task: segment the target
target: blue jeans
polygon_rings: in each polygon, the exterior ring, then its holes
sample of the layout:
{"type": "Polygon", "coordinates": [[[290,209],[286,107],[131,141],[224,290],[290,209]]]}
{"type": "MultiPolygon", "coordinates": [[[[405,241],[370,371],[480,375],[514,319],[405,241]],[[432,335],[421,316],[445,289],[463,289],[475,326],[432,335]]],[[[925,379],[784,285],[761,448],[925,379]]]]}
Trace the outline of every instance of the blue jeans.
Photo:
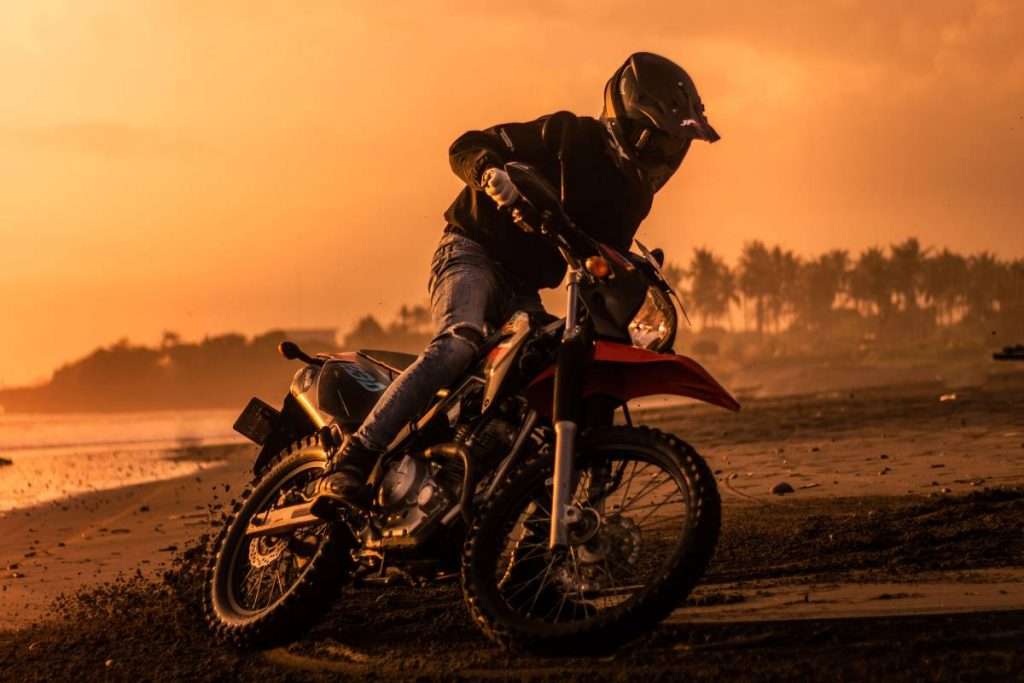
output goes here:
{"type": "Polygon", "coordinates": [[[413,364],[394,380],[381,396],[374,408],[354,435],[364,446],[376,450],[385,450],[404,425],[424,411],[437,391],[452,384],[462,376],[479,354],[482,343],[489,332],[499,326],[515,311],[543,312],[538,292],[518,293],[502,268],[491,259],[477,242],[458,234],[446,233],[435,251],[428,286],[436,335],[413,364]]]}

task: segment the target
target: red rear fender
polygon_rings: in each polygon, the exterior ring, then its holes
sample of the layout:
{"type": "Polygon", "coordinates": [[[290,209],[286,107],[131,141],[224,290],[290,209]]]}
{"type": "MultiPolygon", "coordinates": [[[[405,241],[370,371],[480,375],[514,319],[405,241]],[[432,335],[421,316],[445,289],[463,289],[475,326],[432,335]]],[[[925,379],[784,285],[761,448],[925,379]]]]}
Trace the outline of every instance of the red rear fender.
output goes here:
{"type": "MultiPolygon", "coordinates": [[[[697,362],[685,356],[653,352],[618,343],[598,341],[583,391],[584,397],[595,395],[608,395],[624,402],[639,397],[658,394],[685,396],[734,411],[740,410],[740,404],[697,362]]],[[[550,415],[554,384],[554,365],[537,376],[526,389],[526,395],[533,408],[545,415],[550,415]]]]}

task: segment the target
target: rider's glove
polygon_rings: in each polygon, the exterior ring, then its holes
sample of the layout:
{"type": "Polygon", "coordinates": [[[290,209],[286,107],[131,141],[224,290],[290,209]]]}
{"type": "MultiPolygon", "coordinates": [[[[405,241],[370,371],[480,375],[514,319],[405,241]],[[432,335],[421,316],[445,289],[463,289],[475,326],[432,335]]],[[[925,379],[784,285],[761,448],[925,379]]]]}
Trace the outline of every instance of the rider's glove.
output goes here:
{"type": "Polygon", "coordinates": [[[481,175],[481,184],[489,197],[496,203],[499,208],[512,204],[519,199],[520,194],[505,171],[496,167],[490,167],[481,175]]]}

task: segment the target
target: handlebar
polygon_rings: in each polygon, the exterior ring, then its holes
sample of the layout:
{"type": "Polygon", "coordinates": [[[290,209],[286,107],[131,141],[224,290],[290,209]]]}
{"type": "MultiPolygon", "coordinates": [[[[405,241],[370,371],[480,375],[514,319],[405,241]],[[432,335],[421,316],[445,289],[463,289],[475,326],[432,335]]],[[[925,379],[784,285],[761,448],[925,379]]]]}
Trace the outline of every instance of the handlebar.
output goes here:
{"type": "Polygon", "coordinates": [[[554,240],[572,266],[577,266],[579,261],[599,252],[598,243],[578,228],[566,212],[560,195],[545,178],[529,165],[516,162],[511,162],[505,165],[506,172],[519,193],[519,199],[507,208],[517,226],[526,232],[538,233],[554,240]]]}

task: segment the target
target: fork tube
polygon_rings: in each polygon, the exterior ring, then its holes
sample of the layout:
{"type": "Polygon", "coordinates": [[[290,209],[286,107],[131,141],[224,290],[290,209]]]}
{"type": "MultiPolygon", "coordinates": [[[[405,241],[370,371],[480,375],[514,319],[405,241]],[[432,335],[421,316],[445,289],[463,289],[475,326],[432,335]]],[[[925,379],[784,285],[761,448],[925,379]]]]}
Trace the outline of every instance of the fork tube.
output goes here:
{"type": "Polygon", "coordinates": [[[566,547],[568,543],[568,509],[571,498],[571,485],[573,477],[573,454],[577,424],[571,421],[559,421],[554,424],[556,439],[551,524],[549,542],[549,549],[553,550],[566,547]]]}
{"type": "Polygon", "coordinates": [[[581,274],[576,268],[569,273],[567,316],[565,329],[558,354],[554,386],[553,417],[556,439],[554,461],[554,473],[549,548],[553,550],[567,546],[568,532],[574,468],[575,445],[579,419],[578,411],[582,386],[584,364],[586,360],[586,346],[578,320],[578,303],[581,274]]]}

